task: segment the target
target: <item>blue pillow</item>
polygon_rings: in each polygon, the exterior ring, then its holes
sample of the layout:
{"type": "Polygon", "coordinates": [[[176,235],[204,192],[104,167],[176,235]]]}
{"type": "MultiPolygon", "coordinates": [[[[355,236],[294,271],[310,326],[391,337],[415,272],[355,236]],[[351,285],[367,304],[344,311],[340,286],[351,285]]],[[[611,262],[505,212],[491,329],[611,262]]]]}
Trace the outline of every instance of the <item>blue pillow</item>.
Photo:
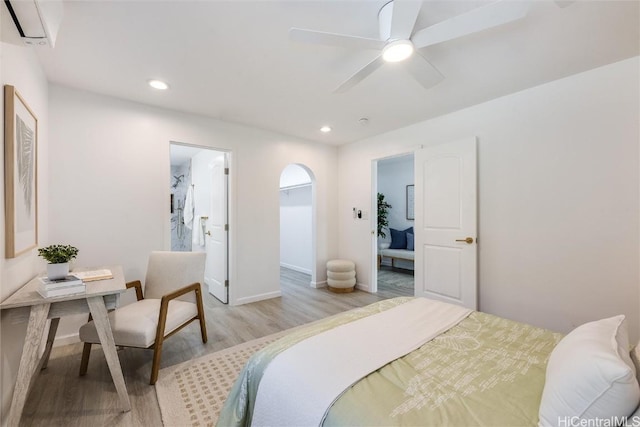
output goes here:
{"type": "Polygon", "coordinates": [[[406,235],[405,231],[395,230],[397,229],[390,228],[391,240],[390,249],[406,249],[406,235]]]}
{"type": "Polygon", "coordinates": [[[406,249],[412,251],[414,251],[414,234],[410,233],[406,233],[407,243],[406,249]]]}
{"type": "Polygon", "coordinates": [[[391,239],[391,243],[389,249],[407,249],[407,233],[413,233],[413,227],[401,231],[391,228],[390,227],[391,239]]]}

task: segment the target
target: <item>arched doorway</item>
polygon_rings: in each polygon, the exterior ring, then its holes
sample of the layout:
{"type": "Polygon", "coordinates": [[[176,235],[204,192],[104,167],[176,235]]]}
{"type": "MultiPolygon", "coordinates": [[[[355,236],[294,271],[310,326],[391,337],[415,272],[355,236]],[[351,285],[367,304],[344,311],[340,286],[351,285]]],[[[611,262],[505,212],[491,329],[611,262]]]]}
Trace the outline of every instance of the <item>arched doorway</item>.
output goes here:
{"type": "Polygon", "coordinates": [[[305,282],[310,286],[316,283],[316,249],[315,178],[313,172],[306,166],[299,164],[290,164],[283,169],[280,178],[280,256],[281,279],[285,276],[297,283],[305,282]]]}

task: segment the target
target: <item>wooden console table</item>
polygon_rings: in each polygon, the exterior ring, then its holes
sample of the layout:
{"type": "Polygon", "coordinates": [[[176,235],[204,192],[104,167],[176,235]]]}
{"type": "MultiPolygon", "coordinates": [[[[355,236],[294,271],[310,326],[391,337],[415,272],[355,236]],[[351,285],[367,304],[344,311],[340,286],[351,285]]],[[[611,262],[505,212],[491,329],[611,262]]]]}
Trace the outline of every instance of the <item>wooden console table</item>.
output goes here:
{"type": "Polygon", "coordinates": [[[123,411],[129,411],[131,408],[108,317],[108,309],[118,306],[120,294],[126,291],[124,276],[121,266],[106,266],[98,269],[110,269],[113,274],[113,279],[86,282],[86,293],[45,299],[37,291],[39,277],[33,279],[0,304],[0,309],[7,311],[6,320],[12,323],[28,321],[27,331],[8,418],[8,426],[18,426],[30,388],[38,370],[46,368],[59,322],[60,317],[73,314],[88,313],[92,314],[109,369],[119,397],[123,411]],[[43,356],[38,361],[38,350],[44,334],[47,319],[52,319],[43,356]]]}

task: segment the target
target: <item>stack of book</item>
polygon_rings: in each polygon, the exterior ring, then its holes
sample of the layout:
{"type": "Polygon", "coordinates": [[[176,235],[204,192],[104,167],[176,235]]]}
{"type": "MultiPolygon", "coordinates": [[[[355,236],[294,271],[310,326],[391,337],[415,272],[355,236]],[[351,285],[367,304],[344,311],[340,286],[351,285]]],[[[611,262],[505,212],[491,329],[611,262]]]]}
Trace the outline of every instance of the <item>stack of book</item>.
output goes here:
{"type": "Polygon", "coordinates": [[[83,293],[85,292],[85,285],[81,279],[73,275],[69,275],[64,278],[52,280],[46,277],[39,278],[41,282],[38,288],[39,294],[45,298],[57,297],[83,293]]]}
{"type": "Polygon", "coordinates": [[[114,277],[110,269],[102,269],[100,270],[82,271],[78,272],[74,271],[72,274],[80,279],[84,282],[96,281],[101,280],[110,279],[114,277]]]}

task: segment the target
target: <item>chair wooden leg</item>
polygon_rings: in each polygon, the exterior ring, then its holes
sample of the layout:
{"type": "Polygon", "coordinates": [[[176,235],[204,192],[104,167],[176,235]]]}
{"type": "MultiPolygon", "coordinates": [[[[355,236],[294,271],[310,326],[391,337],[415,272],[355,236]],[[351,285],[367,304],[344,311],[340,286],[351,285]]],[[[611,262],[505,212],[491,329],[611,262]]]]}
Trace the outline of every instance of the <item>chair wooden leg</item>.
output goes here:
{"type": "Polygon", "coordinates": [[[150,385],[154,385],[156,383],[158,376],[161,358],[162,347],[164,338],[162,338],[158,341],[157,339],[154,347],[154,351],[152,367],[150,381],[150,385]]]}
{"type": "Polygon", "coordinates": [[[42,358],[42,362],[41,371],[47,368],[48,363],[53,345],[59,322],[60,318],[51,319],[50,327],[46,344],[44,352],[42,358]]]}
{"type": "MultiPolygon", "coordinates": [[[[82,376],[86,375],[88,367],[88,365],[91,349],[91,343],[84,343],[83,351],[80,368],[79,375],[82,376]]],[[[91,314],[89,314],[87,322],[91,322],[93,318],[91,314]]]]}
{"type": "Polygon", "coordinates": [[[90,343],[84,343],[83,351],[82,356],[79,375],[82,376],[86,375],[88,367],[88,365],[91,349],[92,344],[90,343]]]}
{"type": "Polygon", "coordinates": [[[154,353],[150,381],[150,385],[154,385],[157,380],[161,357],[161,353],[164,339],[164,333],[166,325],[166,320],[168,311],[169,299],[166,295],[161,298],[161,303],[154,347],[154,353]]]}
{"type": "Polygon", "coordinates": [[[201,287],[196,292],[196,299],[198,312],[198,316],[200,324],[201,334],[203,343],[207,343],[208,337],[207,339],[207,334],[205,316],[203,306],[201,287]]]}

